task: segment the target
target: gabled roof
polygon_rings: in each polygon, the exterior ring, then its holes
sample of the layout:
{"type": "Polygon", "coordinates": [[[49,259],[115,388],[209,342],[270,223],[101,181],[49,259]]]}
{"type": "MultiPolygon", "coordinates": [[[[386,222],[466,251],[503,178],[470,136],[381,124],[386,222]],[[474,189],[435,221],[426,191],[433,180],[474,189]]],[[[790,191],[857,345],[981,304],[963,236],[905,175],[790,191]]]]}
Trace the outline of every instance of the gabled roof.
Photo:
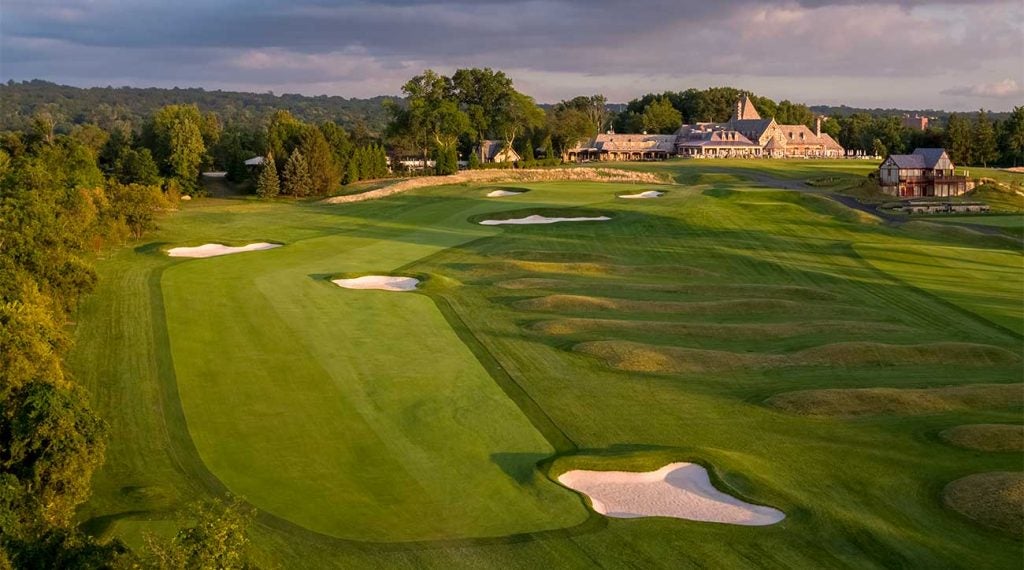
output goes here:
{"type": "Polygon", "coordinates": [[[480,143],[480,151],[484,160],[493,160],[504,153],[508,154],[512,161],[517,161],[521,159],[518,153],[510,147],[507,147],[503,140],[482,140],[480,143]]]}
{"type": "Polygon", "coordinates": [[[757,145],[751,141],[741,133],[734,130],[693,130],[681,139],[678,146],[695,147],[705,147],[709,146],[720,147],[756,147],[757,145]]]}
{"type": "Polygon", "coordinates": [[[918,148],[913,151],[913,155],[918,155],[923,157],[924,163],[926,168],[932,169],[936,168],[937,164],[946,153],[945,149],[941,148],[918,148]]]}
{"type": "Polygon", "coordinates": [[[787,143],[800,144],[818,144],[831,149],[842,150],[842,148],[831,136],[826,133],[817,134],[805,125],[801,124],[799,125],[778,125],[779,129],[787,143]]]}
{"type": "Polygon", "coordinates": [[[729,128],[745,133],[750,133],[756,138],[760,138],[763,133],[773,124],[774,119],[740,119],[733,120],[728,123],[729,128]]]}
{"type": "Polygon", "coordinates": [[[898,169],[922,169],[926,168],[926,163],[923,155],[915,154],[903,155],[890,155],[886,162],[891,161],[898,169]]]}
{"type": "Polygon", "coordinates": [[[748,95],[744,94],[736,103],[736,108],[732,117],[731,120],[757,120],[761,118],[754,106],[752,101],[748,95]]]}
{"type": "Polygon", "coordinates": [[[670,152],[674,150],[676,135],[628,134],[598,134],[594,139],[591,146],[603,151],[647,151],[656,150],[670,152]]]}
{"type": "Polygon", "coordinates": [[[265,158],[262,156],[258,156],[247,159],[243,162],[247,166],[258,166],[263,165],[265,158]]]}

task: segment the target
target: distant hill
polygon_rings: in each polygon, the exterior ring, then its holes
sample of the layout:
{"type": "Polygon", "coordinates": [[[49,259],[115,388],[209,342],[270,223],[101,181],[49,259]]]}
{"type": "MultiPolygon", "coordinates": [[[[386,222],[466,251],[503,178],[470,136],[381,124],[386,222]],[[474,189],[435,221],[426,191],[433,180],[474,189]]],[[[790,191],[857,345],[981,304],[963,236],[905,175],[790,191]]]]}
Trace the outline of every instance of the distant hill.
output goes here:
{"type": "MultiPolygon", "coordinates": [[[[891,116],[918,115],[936,119],[940,123],[945,123],[948,117],[952,112],[943,110],[927,109],[912,110],[908,109],[884,108],[861,108],[845,106],[814,105],[809,108],[816,114],[831,116],[846,116],[858,113],[862,113],[880,117],[891,116]]],[[[1006,112],[997,112],[987,111],[989,118],[997,121],[1009,118],[1012,113],[1006,112]]],[[[957,115],[968,116],[975,116],[977,111],[970,112],[956,112],[957,115]]]]}
{"type": "Polygon", "coordinates": [[[56,116],[58,130],[65,130],[76,124],[95,123],[108,128],[113,122],[126,120],[138,126],[158,108],[171,104],[197,104],[202,111],[215,111],[224,122],[258,123],[277,110],[287,110],[302,120],[317,123],[331,119],[349,130],[361,123],[373,134],[381,133],[387,121],[387,115],[381,103],[388,98],[381,96],[368,99],[347,98],[338,96],[307,96],[294,94],[250,93],[191,88],[73,87],[40,80],[0,83],[0,130],[23,129],[36,111],[46,109],[56,116]]]}

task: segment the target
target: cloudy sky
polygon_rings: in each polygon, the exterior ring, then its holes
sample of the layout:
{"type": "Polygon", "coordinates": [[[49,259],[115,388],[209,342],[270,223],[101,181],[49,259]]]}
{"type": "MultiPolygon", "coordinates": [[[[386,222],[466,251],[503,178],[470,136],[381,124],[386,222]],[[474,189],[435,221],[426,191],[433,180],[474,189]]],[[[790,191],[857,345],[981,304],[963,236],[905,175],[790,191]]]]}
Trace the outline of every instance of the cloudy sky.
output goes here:
{"type": "Polygon", "coordinates": [[[505,70],[520,89],[544,103],[596,91],[621,102],[651,91],[729,84],[775,98],[817,104],[970,110],[981,108],[1005,110],[1024,102],[1024,0],[727,0],[354,0],[4,0],[0,24],[0,80],[39,78],[72,85],[193,86],[216,89],[358,97],[397,93],[404,80],[428,67],[444,72],[467,66],[488,66],[505,70]]]}

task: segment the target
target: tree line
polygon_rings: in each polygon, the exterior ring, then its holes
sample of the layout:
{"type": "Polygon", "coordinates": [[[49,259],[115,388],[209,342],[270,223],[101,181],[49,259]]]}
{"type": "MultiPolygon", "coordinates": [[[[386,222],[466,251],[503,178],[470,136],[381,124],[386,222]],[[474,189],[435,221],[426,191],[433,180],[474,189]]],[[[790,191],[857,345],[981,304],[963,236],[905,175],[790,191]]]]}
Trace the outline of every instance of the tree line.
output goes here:
{"type": "MultiPolygon", "coordinates": [[[[131,552],[119,541],[99,543],[76,528],[75,509],[89,497],[91,476],[105,459],[106,426],[91,408],[86,391],[72,376],[63,361],[71,345],[68,329],[76,307],[95,286],[98,278],[90,262],[96,253],[140,237],[154,228],[157,214],[174,206],[179,190],[176,178],[164,178],[150,148],[135,148],[122,134],[87,125],[59,135],[45,117],[37,117],[26,131],[7,132],[0,136],[0,568],[100,568],[241,567],[246,511],[238,503],[216,503],[200,506],[186,517],[198,523],[168,540],[155,539],[141,552],[131,552]]],[[[150,137],[167,172],[190,172],[197,164],[184,150],[203,144],[203,118],[181,108],[154,121],[142,137],[150,137]]]]}
{"type": "MultiPolygon", "coordinates": [[[[286,111],[279,111],[273,115],[265,131],[252,133],[253,145],[262,145],[265,149],[262,154],[263,162],[256,175],[256,194],[262,198],[270,198],[282,194],[298,197],[328,195],[337,190],[340,184],[349,184],[362,180],[389,176],[388,159],[383,146],[370,139],[356,140],[335,123],[328,121],[315,125],[302,122],[286,111]]],[[[244,164],[245,151],[240,151],[227,158],[229,178],[236,182],[245,181],[252,173],[244,164]]]]}
{"type": "Polygon", "coordinates": [[[109,131],[119,123],[141,124],[163,107],[170,105],[193,105],[216,114],[224,123],[254,128],[264,125],[275,112],[285,110],[303,121],[318,124],[327,121],[334,122],[353,132],[364,131],[374,138],[382,132],[388,117],[382,103],[387,98],[382,96],[364,99],[329,96],[306,96],[295,94],[252,93],[209,90],[198,88],[73,87],[40,80],[17,82],[12,80],[0,85],[0,130],[26,130],[36,113],[46,111],[56,118],[58,131],[64,133],[81,124],[93,124],[109,131]]]}

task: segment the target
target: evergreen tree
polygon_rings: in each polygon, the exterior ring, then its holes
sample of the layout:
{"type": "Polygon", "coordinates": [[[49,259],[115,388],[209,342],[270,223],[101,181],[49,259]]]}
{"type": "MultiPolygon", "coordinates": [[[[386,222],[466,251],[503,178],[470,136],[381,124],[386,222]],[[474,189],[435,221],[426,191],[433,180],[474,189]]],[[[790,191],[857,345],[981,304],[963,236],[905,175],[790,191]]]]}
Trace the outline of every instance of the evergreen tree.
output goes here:
{"type": "Polygon", "coordinates": [[[299,147],[308,167],[311,184],[310,191],[316,195],[328,195],[336,189],[340,181],[340,171],[326,139],[321,131],[314,127],[308,127],[302,135],[299,147]]]}
{"type": "Polygon", "coordinates": [[[454,147],[448,148],[438,148],[435,152],[435,173],[438,175],[448,175],[457,173],[458,169],[458,160],[456,151],[454,147]]]}
{"type": "Polygon", "coordinates": [[[544,151],[544,159],[551,159],[555,158],[555,153],[551,135],[547,135],[542,144],[544,151]]]}
{"type": "Polygon", "coordinates": [[[383,145],[378,145],[378,161],[380,178],[388,177],[390,173],[388,165],[388,158],[387,153],[383,145]]]}
{"type": "Polygon", "coordinates": [[[945,136],[945,147],[949,154],[950,158],[954,164],[967,165],[972,164],[971,147],[971,129],[968,121],[956,114],[951,114],[948,119],[945,136]]]}
{"type": "Polygon", "coordinates": [[[983,167],[987,167],[989,163],[998,160],[999,155],[995,128],[984,110],[980,110],[972,132],[972,146],[971,151],[974,164],[980,163],[983,167]]]}
{"type": "Polygon", "coordinates": [[[306,161],[300,150],[296,149],[291,154],[286,162],[283,174],[283,189],[284,193],[297,197],[303,197],[308,195],[311,189],[312,183],[306,161]]]}
{"type": "Polygon", "coordinates": [[[357,160],[355,160],[355,150],[347,162],[347,166],[344,178],[344,184],[348,185],[359,181],[359,173],[357,160]]]}
{"type": "Polygon", "coordinates": [[[280,183],[274,158],[270,151],[264,158],[257,184],[256,192],[259,197],[264,199],[276,197],[280,192],[280,183]]]}
{"type": "Polygon", "coordinates": [[[478,149],[474,148],[472,152],[470,152],[468,160],[468,169],[472,170],[475,169],[479,169],[481,165],[478,149]]]}
{"type": "Polygon", "coordinates": [[[1024,106],[1020,106],[1014,108],[1010,118],[1002,123],[1002,136],[1000,137],[1005,146],[1004,155],[1004,163],[1009,165],[1016,166],[1024,164],[1024,106]]]}

